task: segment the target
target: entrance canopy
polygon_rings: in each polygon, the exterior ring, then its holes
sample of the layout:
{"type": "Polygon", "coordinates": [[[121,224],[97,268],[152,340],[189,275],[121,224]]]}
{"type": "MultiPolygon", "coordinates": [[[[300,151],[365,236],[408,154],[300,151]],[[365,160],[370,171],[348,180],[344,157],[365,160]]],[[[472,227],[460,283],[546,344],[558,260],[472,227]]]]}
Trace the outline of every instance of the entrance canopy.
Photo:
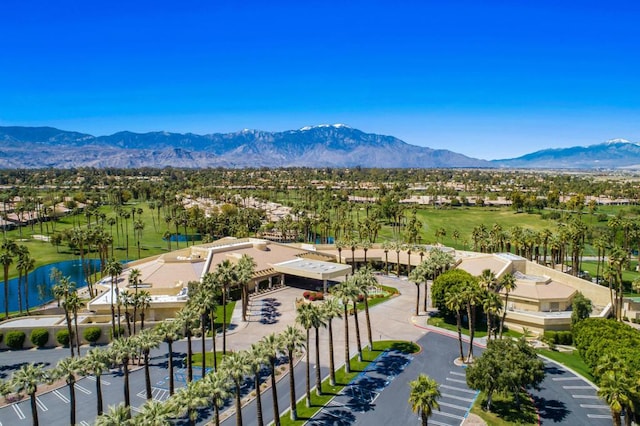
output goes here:
{"type": "Polygon", "coordinates": [[[351,273],[352,269],[350,265],[299,258],[295,259],[275,264],[272,265],[274,270],[280,273],[320,280],[322,281],[341,277],[351,273]]]}

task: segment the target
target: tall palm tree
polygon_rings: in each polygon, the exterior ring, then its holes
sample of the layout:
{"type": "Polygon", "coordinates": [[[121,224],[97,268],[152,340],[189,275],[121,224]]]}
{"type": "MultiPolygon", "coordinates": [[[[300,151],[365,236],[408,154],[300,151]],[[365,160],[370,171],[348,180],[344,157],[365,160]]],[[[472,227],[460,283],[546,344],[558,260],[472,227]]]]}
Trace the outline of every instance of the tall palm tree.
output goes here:
{"type": "Polygon", "coordinates": [[[35,259],[29,255],[27,250],[27,253],[20,256],[17,266],[24,276],[25,280],[25,306],[27,315],[29,315],[29,272],[34,269],[35,265],[35,259]]]}
{"type": "Polygon", "coordinates": [[[4,239],[0,247],[3,250],[0,254],[0,262],[3,266],[4,282],[4,292],[5,318],[8,318],[9,314],[9,283],[8,285],[9,269],[14,261],[14,257],[17,247],[16,243],[12,240],[4,239]]]}
{"type": "Polygon", "coordinates": [[[492,291],[496,291],[495,290],[498,284],[498,281],[494,272],[490,269],[484,269],[478,278],[478,282],[481,288],[492,291]]]}
{"type": "Polygon", "coordinates": [[[229,354],[222,359],[221,365],[221,369],[225,370],[233,381],[235,386],[235,392],[236,426],[242,426],[243,422],[242,420],[241,397],[241,388],[242,382],[247,373],[249,373],[249,363],[248,354],[245,350],[238,352],[234,352],[229,354]]]}
{"type": "Polygon", "coordinates": [[[114,302],[115,302],[117,282],[119,277],[122,272],[123,268],[121,263],[112,258],[106,265],[105,271],[110,277],[110,287],[111,285],[110,294],[110,299],[112,322],[112,335],[114,339],[120,337],[120,329],[116,330],[115,307],[114,302]]]}
{"type": "Polygon", "coordinates": [[[462,339],[462,330],[461,311],[464,305],[464,301],[460,292],[458,291],[450,291],[445,293],[445,306],[450,310],[455,312],[456,318],[456,323],[458,336],[460,356],[459,360],[463,362],[464,358],[462,339]]]}
{"type": "Polygon", "coordinates": [[[242,303],[242,322],[247,322],[246,315],[248,309],[249,297],[248,287],[253,277],[257,265],[254,259],[247,254],[243,254],[236,264],[237,276],[237,281],[241,287],[242,303]]]}
{"type": "Polygon", "coordinates": [[[174,416],[175,411],[171,405],[153,399],[151,400],[147,400],[142,406],[138,415],[134,419],[134,423],[148,426],[170,426],[173,424],[169,419],[174,416]]]}
{"type": "Polygon", "coordinates": [[[207,320],[209,312],[209,303],[208,299],[213,297],[212,293],[207,292],[203,285],[197,282],[189,282],[189,288],[195,288],[194,294],[190,295],[188,304],[187,305],[187,309],[192,309],[199,315],[200,319],[201,348],[202,364],[202,375],[204,376],[206,372],[206,347],[205,343],[206,339],[206,328],[208,324],[207,320]]]}
{"type": "Polygon", "coordinates": [[[487,340],[490,341],[492,332],[493,332],[495,338],[495,326],[492,319],[496,318],[497,319],[500,313],[503,308],[502,302],[498,294],[492,291],[482,291],[481,296],[482,305],[487,319],[487,340]]]}
{"type": "Polygon", "coordinates": [[[516,281],[514,276],[510,273],[505,273],[500,280],[500,285],[501,289],[505,291],[505,297],[502,318],[500,323],[499,334],[500,339],[502,339],[503,333],[504,324],[506,317],[508,306],[508,301],[509,295],[512,291],[516,289],[516,281]]]}
{"type": "Polygon", "coordinates": [[[334,296],[335,297],[340,300],[343,308],[344,326],[345,352],[345,373],[351,373],[350,362],[350,357],[348,317],[348,306],[353,300],[352,296],[355,291],[353,287],[346,281],[332,288],[334,296]]]}
{"type": "Polygon", "coordinates": [[[302,326],[306,333],[305,342],[306,352],[305,350],[306,362],[306,386],[305,390],[307,407],[311,406],[310,397],[310,350],[309,346],[310,340],[310,330],[313,326],[312,323],[314,314],[313,309],[313,305],[310,303],[302,303],[297,309],[296,322],[302,326]]]}
{"type": "Polygon", "coordinates": [[[303,334],[299,328],[289,325],[280,335],[282,342],[282,346],[286,349],[288,358],[289,368],[290,400],[290,412],[291,420],[297,420],[296,397],[295,386],[294,363],[293,358],[296,351],[304,347],[304,341],[305,339],[303,334]]]}
{"type": "Polygon", "coordinates": [[[226,355],[226,333],[227,325],[226,321],[227,303],[227,295],[229,287],[237,282],[237,271],[234,265],[227,259],[218,265],[214,274],[216,278],[216,281],[220,286],[222,290],[223,318],[223,355],[226,355]]]}
{"type": "Polygon", "coordinates": [[[437,401],[441,395],[438,387],[438,383],[433,379],[421,373],[416,380],[410,382],[411,391],[410,392],[409,403],[411,404],[413,412],[418,412],[423,426],[428,426],[428,419],[432,414],[434,409],[440,410],[439,404],[437,401]]]}
{"type": "Polygon", "coordinates": [[[265,363],[268,362],[268,354],[266,351],[264,346],[260,343],[255,343],[251,345],[251,349],[249,353],[248,360],[249,369],[254,377],[254,387],[256,395],[256,399],[257,421],[259,426],[264,426],[262,403],[261,392],[261,383],[260,378],[262,369],[265,363]]]}
{"type": "MultiPolygon", "coordinates": [[[[621,413],[624,408],[628,407],[630,400],[628,396],[629,393],[628,384],[619,373],[617,375],[615,370],[609,370],[600,376],[598,395],[610,406],[612,418],[614,426],[621,426],[621,413]]],[[[629,410],[627,410],[626,418],[630,418],[629,410]]]]}
{"type": "Polygon", "coordinates": [[[323,313],[328,328],[329,340],[329,360],[330,382],[331,386],[335,386],[336,382],[335,375],[334,350],[332,322],[333,318],[342,318],[342,307],[338,298],[334,297],[326,300],[322,305],[323,313]]]}
{"type": "MultiPolygon", "coordinates": [[[[144,324],[146,312],[150,307],[152,298],[150,293],[146,290],[140,290],[134,300],[134,305],[139,311],[139,315],[141,323],[140,326],[140,330],[144,329],[144,324]]],[[[134,319],[134,334],[135,332],[135,317],[134,319]]]]}
{"type": "Polygon", "coordinates": [[[220,426],[220,409],[224,404],[225,400],[230,396],[229,388],[230,388],[229,378],[226,371],[217,370],[205,376],[202,381],[203,383],[204,390],[211,400],[214,408],[215,416],[214,421],[215,426],[220,426]]]}
{"type": "Polygon", "coordinates": [[[103,399],[101,377],[104,371],[108,369],[108,363],[110,362],[107,351],[100,349],[91,349],[82,359],[81,357],[84,374],[92,374],[95,378],[96,385],[97,415],[100,416],[103,412],[103,399]]]}
{"type": "Polygon", "coordinates": [[[187,340],[187,381],[190,382],[193,380],[192,351],[192,329],[194,324],[196,320],[197,313],[187,307],[185,307],[178,312],[176,319],[183,329],[183,333],[187,340]]]}
{"type": "Polygon", "coordinates": [[[159,335],[166,344],[167,342],[168,350],[169,395],[173,395],[175,389],[174,378],[173,347],[173,343],[181,337],[180,330],[182,327],[178,321],[162,321],[156,329],[159,335]]]}
{"type": "Polygon", "coordinates": [[[69,337],[69,345],[71,356],[74,356],[73,332],[71,318],[71,310],[72,304],[66,303],[72,293],[75,292],[75,283],[71,282],[68,277],[64,277],[60,276],[56,273],[51,275],[56,277],[57,283],[53,285],[52,290],[58,300],[62,299],[62,306],[64,311],[67,330],[69,337]]]}
{"type": "Polygon", "coordinates": [[[95,426],[127,426],[132,424],[130,416],[130,409],[123,404],[119,404],[116,406],[110,406],[108,412],[101,415],[96,418],[95,426]]]}
{"type": "Polygon", "coordinates": [[[149,360],[150,350],[156,348],[160,345],[161,337],[154,329],[148,329],[146,330],[142,330],[135,338],[135,346],[142,351],[145,376],[145,387],[147,400],[152,399],[152,393],[149,360]]]}
{"type": "MultiPolygon", "coordinates": [[[[131,403],[130,398],[129,367],[129,362],[131,358],[135,353],[135,348],[133,344],[133,340],[130,338],[122,338],[114,341],[110,349],[109,348],[111,359],[117,364],[121,366],[123,370],[124,376],[123,386],[125,407],[129,408],[131,403]]],[[[130,418],[130,411],[129,416],[130,418]]]]}
{"type": "MultiPolygon", "coordinates": [[[[73,317],[74,327],[74,331],[73,336],[75,339],[77,351],[77,355],[80,356],[80,351],[81,341],[78,326],[78,314],[80,309],[85,306],[84,302],[79,296],[75,290],[69,294],[64,303],[64,308],[72,313],[73,317]]],[[[70,345],[71,345],[73,340],[71,338],[70,345]]]]}
{"type": "MultiPolygon", "coordinates": [[[[133,303],[133,334],[137,333],[136,332],[137,306],[138,307],[137,303],[138,288],[141,283],[141,271],[133,267],[129,272],[128,283],[130,287],[134,286],[134,295],[132,299],[133,303]]],[[[131,335],[131,331],[129,328],[129,332],[131,335]]]]}
{"type": "Polygon", "coordinates": [[[373,350],[372,334],[368,300],[370,288],[379,286],[372,269],[369,265],[366,265],[357,271],[355,282],[359,290],[364,297],[363,299],[365,310],[365,316],[367,328],[367,333],[369,348],[373,350]]]}
{"type": "Polygon", "coordinates": [[[82,372],[82,362],[80,358],[72,357],[67,358],[64,358],[58,362],[52,373],[52,377],[55,379],[64,379],[69,390],[70,414],[70,425],[76,425],[76,398],[75,389],[76,375],[82,372]]]}
{"type": "Polygon", "coordinates": [[[473,361],[473,343],[475,331],[476,306],[481,302],[480,297],[480,289],[476,280],[471,280],[464,285],[461,291],[461,295],[465,301],[467,309],[467,313],[469,333],[469,346],[467,360],[468,364],[473,361]]]}
{"type": "Polygon", "coordinates": [[[415,316],[419,316],[420,296],[420,287],[422,283],[425,279],[424,274],[424,270],[422,267],[423,264],[421,263],[410,273],[408,279],[414,283],[416,287],[416,297],[415,312],[415,316]]]}
{"type": "Polygon", "coordinates": [[[270,379],[271,383],[272,399],[273,403],[274,421],[275,426],[280,426],[279,410],[276,383],[276,369],[275,367],[278,355],[282,350],[282,340],[274,332],[262,338],[260,342],[263,346],[266,354],[267,354],[271,375],[270,379]]]}
{"type": "Polygon", "coordinates": [[[38,385],[47,381],[48,379],[48,374],[42,364],[25,364],[12,375],[11,382],[16,393],[24,392],[28,394],[30,398],[30,402],[32,418],[32,423],[34,426],[38,426],[39,422],[37,409],[36,396],[38,385]]]}
{"type": "Polygon", "coordinates": [[[190,426],[194,426],[198,416],[197,410],[207,405],[207,399],[204,394],[204,386],[201,381],[192,382],[194,381],[188,383],[185,387],[179,389],[170,399],[170,405],[174,407],[174,411],[187,414],[188,423],[190,426]]]}

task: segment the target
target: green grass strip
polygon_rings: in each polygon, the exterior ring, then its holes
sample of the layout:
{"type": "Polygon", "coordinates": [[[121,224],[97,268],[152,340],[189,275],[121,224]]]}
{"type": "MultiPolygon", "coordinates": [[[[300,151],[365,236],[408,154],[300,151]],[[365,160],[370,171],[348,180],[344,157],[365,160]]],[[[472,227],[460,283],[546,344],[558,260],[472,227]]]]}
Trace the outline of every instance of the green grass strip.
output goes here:
{"type": "Polygon", "coordinates": [[[336,386],[330,386],[328,377],[322,383],[323,395],[317,396],[314,389],[311,393],[311,406],[307,408],[304,393],[297,397],[302,397],[296,405],[297,408],[298,420],[294,421],[290,419],[290,413],[288,409],[280,418],[282,426],[289,425],[302,425],[310,419],[336,396],[352,381],[361,373],[366,369],[368,365],[372,362],[386,350],[398,350],[405,353],[414,353],[419,351],[420,347],[414,343],[406,341],[379,341],[374,343],[373,350],[363,350],[363,361],[359,363],[357,355],[351,359],[351,372],[346,374],[344,366],[336,371],[336,386]]]}
{"type": "Polygon", "coordinates": [[[529,394],[523,391],[519,395],[521,407],[517,406],[512,395],[506,395],[494,393],[492,401],[491,412],[485,411],[486,401],[486,395],[482,391],[478,396],[471,410],[472,413],[477,415],[487,422],[488,425],[497,426],[504,426],[517,424],[520,425],[538,425],[538,415],[534,404],[529,394]]]}
{"type": "Polygon", "coordinates": [[[562,352],[545,349],[537,349],[538,353],[557,362],[562,365],[567,366],[592,382],[595,382],[589,368],[581,357],[577,350],[570,352],[562,352]]]}

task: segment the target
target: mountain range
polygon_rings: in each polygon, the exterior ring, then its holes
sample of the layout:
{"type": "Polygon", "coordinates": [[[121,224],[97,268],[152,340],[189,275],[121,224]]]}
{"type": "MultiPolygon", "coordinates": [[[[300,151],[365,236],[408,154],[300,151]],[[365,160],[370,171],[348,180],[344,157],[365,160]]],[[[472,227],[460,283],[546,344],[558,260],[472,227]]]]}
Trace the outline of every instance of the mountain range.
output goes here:
{"type": "Polygon", "coordinates": [[[247,129],[237,132],[200,135],[163,132],[136,133],[125,131],[106,136],[98,136],[46,127],[0,127],[0,168],[48,168],[96,167],[100,168],[173,167],[196,168],[219,167],[351,167],[355,166],[389,168],[483,168],[502,167],[525,168],[615,168],[640,166],[640,146],[623,140],[614,140],[594,146],[544,150],[513,159],[488,161],[472,158],[449,150],[415,146],[394,137],[368,133],[340,124],[303,127],[298,130],[271,132],[247,129]]]}

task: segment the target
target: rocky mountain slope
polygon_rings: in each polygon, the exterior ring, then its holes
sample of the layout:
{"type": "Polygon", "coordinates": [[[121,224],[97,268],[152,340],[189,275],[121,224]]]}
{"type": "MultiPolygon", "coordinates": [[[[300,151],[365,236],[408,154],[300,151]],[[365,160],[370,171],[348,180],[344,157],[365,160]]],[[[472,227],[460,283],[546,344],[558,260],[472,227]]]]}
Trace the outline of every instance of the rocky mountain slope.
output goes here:
{"type": "Polygon", "coordinates": [[[367,133],[342,125],[322,125],[282,132],[270,132],[255,130],[245,130],[233,133],[200,135],[159,132],[144,133],[120,132],[107,136],[96,136],[46,127],[0,127],[0,168],[81,167],[163,167],[168,166],[194,168],[217,167],[286,167],[290,166],[311,167],[395,167],[399,168],[416,167],[489,167],[489,162],[472,158],[447,150],[437,150],[408,144],[394,137],[367,133]]]}

